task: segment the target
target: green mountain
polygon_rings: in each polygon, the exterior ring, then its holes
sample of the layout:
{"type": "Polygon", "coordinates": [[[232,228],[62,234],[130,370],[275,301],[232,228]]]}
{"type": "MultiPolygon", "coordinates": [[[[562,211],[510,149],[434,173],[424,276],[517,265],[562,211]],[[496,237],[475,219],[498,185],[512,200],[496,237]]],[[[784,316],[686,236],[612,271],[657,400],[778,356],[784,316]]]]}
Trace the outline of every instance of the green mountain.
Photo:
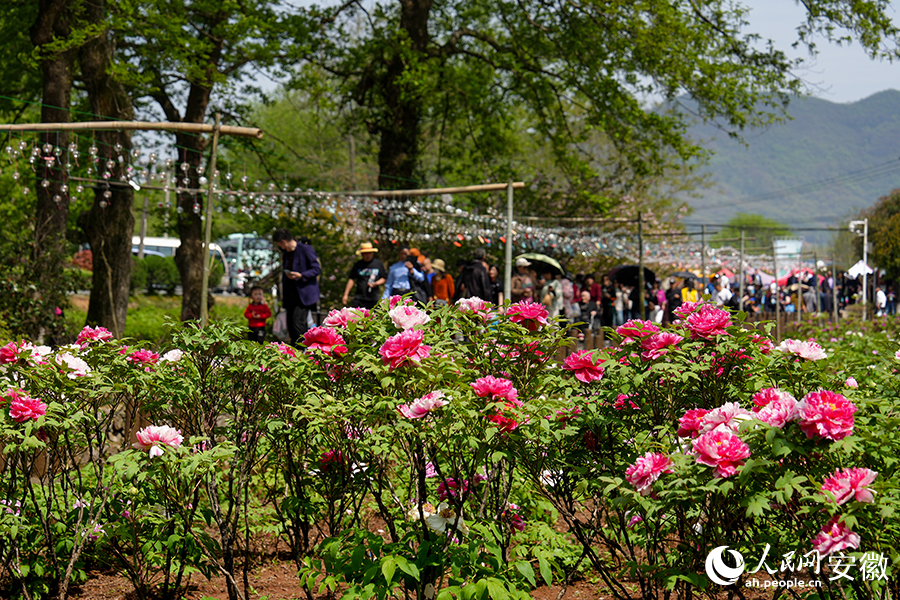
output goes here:
{"type": "MultiPolygon", "coordinates": [[[[710,174],[713,187],[705,191],[703,197],[689,200],[695,212],[685,220],[689,223],[723,223],[737,212],[758,213],[798,228],[837,226],[846,217],[867,206],[900,185],[900,90],[887,90],[850,104],[839,104],[816,98],[799,98],[792,101],[787,109],[792,120],[761,130],[745,132],[743,142],[731,138],[724,132],[712,126],[694,126],[689,134],[715,153],[705,171],[710,174]]],[[[827,233],[804,232],[804,237],[811,241],[825,241],[831,238],[827,233]]]]}

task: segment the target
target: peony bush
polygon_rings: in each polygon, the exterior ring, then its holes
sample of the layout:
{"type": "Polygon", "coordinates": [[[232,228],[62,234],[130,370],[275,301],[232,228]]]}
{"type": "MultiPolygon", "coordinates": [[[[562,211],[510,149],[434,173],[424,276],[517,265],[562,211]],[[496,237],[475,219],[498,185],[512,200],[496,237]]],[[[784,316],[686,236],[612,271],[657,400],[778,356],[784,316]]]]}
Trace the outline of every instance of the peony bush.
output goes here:
{"type": "MultiPolygon", "coordinates": [[[[190,576],[225,575],[229,599],[249,597],[248,574],[262,547],[283,540],[310,595],[332,592],[350,598],[524,598],[536,585],[567,581],[589,570],[615,598],[719,595],[737,590],[711,581],[704,564],[711,551],[726,545],[753,563],[767,551],[768,565],[780,566],[781,556],[818,552],[822,568],[801,567],[803,576],[819,581],[818,597],[896,597],[900,438],[897,342],[884,335],[874,341],[844,334],[825,340],[786,340],[776,346],[768,333],[743,327],[740,316],[702,302],[684,306],[671,328],[633,319],[609,334],[614,344],[605,350],[576,351],[569,333],[538,304],[520,303],[499,307],[474,299],[435,309],[394,297],[372,310],[335,310],[297,346],[247,344],[238,325],[176,328],[172,348],[129,348],[100,328],[85,328],[75,345],[52,349],[16,340],[0,347],[0,596],[61,596],[97,565],[116,568],[131,580],[140,599],[182,595],[190,576]],[[881,553],[888,559],[884,579],[833,581],[836,556],[862,560],[865,553],[881,553]]],[[[778,568],[762,570],[771,581],[797,576],[778,568]]],[[[732,586],[760,576],[746,571],[732,586]]]]}

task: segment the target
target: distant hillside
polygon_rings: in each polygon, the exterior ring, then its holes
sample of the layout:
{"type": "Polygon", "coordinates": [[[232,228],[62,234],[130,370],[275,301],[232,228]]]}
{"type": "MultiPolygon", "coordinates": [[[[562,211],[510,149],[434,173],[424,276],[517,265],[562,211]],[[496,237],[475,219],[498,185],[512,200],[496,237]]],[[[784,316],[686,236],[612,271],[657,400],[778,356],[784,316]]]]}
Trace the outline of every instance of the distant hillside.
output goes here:
{"type": "MultiPolygon", "coordinates": [[[[693,223],[722,223],[737,212],[758,213],[798,227],[834,226],[843,217],[876,201],[879,197],[900,186],[900,91],[888,90],[851,104],[838,104],[815,98],[795,99],[789,106],[791,121],[762,130],[745,133],[745,145],[711,126],[693,127],[689,133],[715,152],[707,170],[711,175],[715,185],[700,199],[690,200],[695,213],[686,220],[693,223]],[[790,194],[774,197],[773,193],[791,188],[802,188],[790,194]],[[811,186],[806,185],[830,179],[828,183],[811,186]]],[[[805,234],[806,239],[823,241],[830,239],[828,235],[805,234]]]]}

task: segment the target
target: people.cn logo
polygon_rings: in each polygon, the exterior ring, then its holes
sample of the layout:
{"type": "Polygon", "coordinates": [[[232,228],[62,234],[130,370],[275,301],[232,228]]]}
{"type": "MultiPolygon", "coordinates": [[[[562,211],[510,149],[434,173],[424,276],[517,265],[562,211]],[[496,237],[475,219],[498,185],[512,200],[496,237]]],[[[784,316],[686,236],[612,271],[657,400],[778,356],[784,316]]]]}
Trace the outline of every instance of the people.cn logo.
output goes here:
{"type": "Polygon", "coordinates": [[[713,582],[723,586],[734,584],[743,572],[745,568],[745,564],[742,555],[737,551],[728,549],[728,546],[720,546],[713,549],[708,555],[705,563],[706,573],[713,582]],[[726,550],[730,553],[736,563],[736,567],[730,567],[725,564],[723,555],[726,550]]]}

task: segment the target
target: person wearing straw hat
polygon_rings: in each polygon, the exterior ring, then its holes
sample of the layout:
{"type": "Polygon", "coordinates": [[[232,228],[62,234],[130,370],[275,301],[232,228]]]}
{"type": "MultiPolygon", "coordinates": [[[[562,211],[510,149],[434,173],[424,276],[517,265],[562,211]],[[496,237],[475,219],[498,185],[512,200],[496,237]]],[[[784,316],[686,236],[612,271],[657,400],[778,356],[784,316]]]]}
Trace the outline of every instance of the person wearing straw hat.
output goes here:
{"type": "Polygon", "coordinates": [[[451,274],[447,273],[445,263],[442,259],[435,259],[432,263],[432,268],[435,273],[432,279],[432,287],[433,295],[436,301],[440,301],[444,303],[449,304],[455,293],[455,287],[454,280],[451,274]]]}
{"type": "Polygon", "coordinates": [[[378,288],[385,283],[387,276],[387,271],[382,261],[375,256],[378,251],[370,242],[362,242],[356,253],[360,258],[350,269],[349,276],[342,299],[343,305],[348,305],[349,293],[356,283],[356,291],[353,297],[352,307],[372,309],[378,301],[380,296],[378,288]]]}

